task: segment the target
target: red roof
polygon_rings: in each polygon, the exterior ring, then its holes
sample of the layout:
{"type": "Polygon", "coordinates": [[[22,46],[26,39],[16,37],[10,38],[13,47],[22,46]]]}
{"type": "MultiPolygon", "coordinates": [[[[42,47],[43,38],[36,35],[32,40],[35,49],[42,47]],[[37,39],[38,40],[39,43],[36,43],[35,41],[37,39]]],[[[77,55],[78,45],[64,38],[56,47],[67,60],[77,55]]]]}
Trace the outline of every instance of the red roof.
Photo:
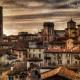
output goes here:
{"type": "Polygon", "coordinates": [[[59,68],[48,71],[41,74],[41,77],[44,79],[54,76],[57,74],[62,74],[67,77],[73,80],[75,77],[80,77],[78,74],[73,71],[68,69],[64,67],[59,67],[59,68]]]}

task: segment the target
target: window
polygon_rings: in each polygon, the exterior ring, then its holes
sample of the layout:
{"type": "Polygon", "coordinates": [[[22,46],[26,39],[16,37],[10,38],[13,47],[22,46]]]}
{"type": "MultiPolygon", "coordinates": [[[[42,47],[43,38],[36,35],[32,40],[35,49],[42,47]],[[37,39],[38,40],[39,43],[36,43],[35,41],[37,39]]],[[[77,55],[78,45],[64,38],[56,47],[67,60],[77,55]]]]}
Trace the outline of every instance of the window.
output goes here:
{"type": "Polygon", "coordinates": [[[35,56],[35,54],[33,54],[33,59],[35,56]]]}
{"type": "Polygon", "coordinates": [[[21,58],[21,54],[19,54],[19,58],[21,58]]]}
{"type": "Polygon", "coordinates": [[[35,52],[35,49],[33,49],[33,52],[35,52]]]}
{"type": "Polygon", "coordinates": [[[80,65],[80,60],[79,63],[80,65]]]}
{"type": "Polygon", "coordinates": [[[70,60],[67,60],[67,64],[70,64],[70,60]]]}
{"type": "Polygon", "coordinates": [[[41,54],[39,54],[39,58],[41,58],[41,54]]]}
{"type": "Polygon", "coordinates": [[[70,57],[70,54],[67,55],[70,57]]]}
{"type": "Polygon", "coordinates": [[[44,37],[45,42],[47,39],[47,37],[44,37]]]}
{"type": "Polygon", "coordinates": [[[31,54],[29,54],[29,58],[31,58],[31,54]]]}
{"type": "Polygon", "coordinates": [[[41,49],[39,49],[39,52],[41,52],[41,49]]]}
{"type": "Polygon", "coordinates": [[[58,62],[58,64],[62,64],[62,60],[59,59],[58,62]]]}
{"type": "Polygon", "coordinates": [[[0,72],[0,76],[2,76],[2,72],[0,72]]]}
{"type": "Polygon", "coordinates": [[[30,48],[29,51],[30,53],[30,48]]]}
{"type": "Polygon", "coordinates": [[[69,52],[67,55],[66,53],[66,57],[70,57],[70,56],[69,52]]]}
{"type": "Polygon", "coordinates": [[[62,54],[57,54],[57,58],[60,59],[62,58],[62,54]]]}
{"type": "Polygon", "coordinates": [[[28,56],[26,53],[25,55],[26,59],[28,56]]]}
{"type": "Polygon", "coordinates": [[[75,64],[77,64],[77,61],[75,61],[75,64]]]}

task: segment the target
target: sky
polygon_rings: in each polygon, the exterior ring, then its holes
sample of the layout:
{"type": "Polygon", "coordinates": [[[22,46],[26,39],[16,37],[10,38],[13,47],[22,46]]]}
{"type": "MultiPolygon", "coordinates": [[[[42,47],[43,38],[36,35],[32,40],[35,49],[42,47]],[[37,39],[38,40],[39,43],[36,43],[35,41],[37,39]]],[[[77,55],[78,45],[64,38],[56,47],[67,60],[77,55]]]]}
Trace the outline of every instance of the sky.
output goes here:
{"type": "Polygon", "coordinates": [[[35,33],[39,31],[43,28],[43,23],[46,22],[54,22],[55,26],[54,28],[60,30],[62,30],[66,28],[67,27],[66,23],[67,25],[67,21],[69,21],[72,17],[74,21],[77,22],[78,25],[80,22],[80,0],[0,0],[0,6],[4,7],[3,8],[3,28],[4,34],[9,35],[18,34],[18,32],[22,32],[22,31],[24,32],[35,33]]]}

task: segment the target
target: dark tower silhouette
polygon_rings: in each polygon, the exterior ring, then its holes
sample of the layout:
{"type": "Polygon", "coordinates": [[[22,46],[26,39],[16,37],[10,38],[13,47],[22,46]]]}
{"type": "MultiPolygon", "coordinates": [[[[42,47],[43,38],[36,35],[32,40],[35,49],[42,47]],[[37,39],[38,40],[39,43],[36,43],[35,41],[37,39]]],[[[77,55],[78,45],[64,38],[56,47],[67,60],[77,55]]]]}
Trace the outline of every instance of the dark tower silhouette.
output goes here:
{"type": "Polygon", "coordinates": [[[46,22],[42,25],[44,26],[44,30],[47,29],[47,34],[49,35],[53,35],[54,31],[54,23],[52,22],[46,22]]]}
{"type": "Polygon", "coordinates": [[[42,42],[46,45],[50,42],[54,40],[54,23],[52,22],[44,22],[43,27],[44,27],[43,34],[43,41],[45,42],[42,42]]]}
{"type": "Polygon", "coordinates": [[[68,23],[67,21],[67,28],[72,29],[76,28],[76,22],[73,21],[71,17],[71,19],[68,23]]]}
{"type": "Polygon", "coordinates": [[[3,9],[4,8],[0,7],[0,42],[2,40],[3,34],[3,9]]]}
{"type": "Polygon", "coordinates": [[[76,22],[74,22],[71,18],[71,20],[67,22],[66,35],[68,38],[76,38],[77,37],[77,33],[76,22]]]}

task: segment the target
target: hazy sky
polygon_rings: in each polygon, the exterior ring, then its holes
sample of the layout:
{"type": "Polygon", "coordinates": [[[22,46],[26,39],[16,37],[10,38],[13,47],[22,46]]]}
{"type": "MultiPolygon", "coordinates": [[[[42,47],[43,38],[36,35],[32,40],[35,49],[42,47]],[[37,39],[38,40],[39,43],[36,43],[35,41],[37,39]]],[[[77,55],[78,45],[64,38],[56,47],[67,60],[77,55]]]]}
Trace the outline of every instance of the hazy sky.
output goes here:
{"type": "Polygon", "coordinates": [[[16,34],[21,31],[27,31],[33,33],[37,32],[38,31],[43,28],[43,22],[48,21],[54,22],[55,24],[55,29],[65,29],[66,27],[66,23],[70,18],[74,18],[72,19],[77,22],[78,25],[80,22],[80,0],[0,0],[0,5],[3,6],[3,14],[4,18],[3,21],[4,19],[3,25],[4,23],[3,27],[4,25],[4,33],[8,35],[12,34],[16,34]]]}

